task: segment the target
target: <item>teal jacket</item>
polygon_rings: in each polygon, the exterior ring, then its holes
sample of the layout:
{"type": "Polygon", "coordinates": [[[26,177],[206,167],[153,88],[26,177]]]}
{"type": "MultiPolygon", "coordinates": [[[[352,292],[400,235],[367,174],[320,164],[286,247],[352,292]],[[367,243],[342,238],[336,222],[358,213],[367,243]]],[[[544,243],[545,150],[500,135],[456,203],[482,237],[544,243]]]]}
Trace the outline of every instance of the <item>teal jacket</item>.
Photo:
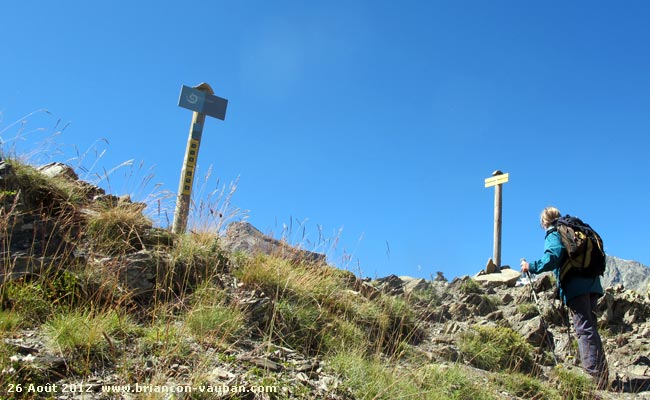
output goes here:
{"type": "Polygon", "coordinates": [[[566,304],[568,300],[580,295],[591,293],[603,294],[603,290],[599,277],[593,278],[571,277],[565,282],[560,283],[559,279],[560,269],[568,255],[562,243],[559,234],[554,227],[550,227],[546,235],[544,253],[542,258],[529,263],[529,272],[536,274],[552,271],[558,283],[560,299],[566,304]]]}

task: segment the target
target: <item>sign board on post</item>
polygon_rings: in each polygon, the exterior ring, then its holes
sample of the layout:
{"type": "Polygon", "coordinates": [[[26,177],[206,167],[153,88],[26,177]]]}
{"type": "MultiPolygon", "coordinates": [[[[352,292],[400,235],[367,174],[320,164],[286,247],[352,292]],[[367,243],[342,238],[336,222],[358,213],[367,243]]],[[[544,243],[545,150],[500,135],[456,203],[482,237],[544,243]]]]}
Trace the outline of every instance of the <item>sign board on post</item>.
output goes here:
{"type": "Polygon", "coordinates": [[[509,178],[509,173],[505,173],[505,174],[498,175],[485,179],[485,188],[508,182],[509,178]]]}
{"type": "Polygon", "coordinates": [[[225,120],[225,116],[228,102],[227,100],[201,90],[183,85],[180,95],[178,105],[181,107],[222,120],[225,120]]]}

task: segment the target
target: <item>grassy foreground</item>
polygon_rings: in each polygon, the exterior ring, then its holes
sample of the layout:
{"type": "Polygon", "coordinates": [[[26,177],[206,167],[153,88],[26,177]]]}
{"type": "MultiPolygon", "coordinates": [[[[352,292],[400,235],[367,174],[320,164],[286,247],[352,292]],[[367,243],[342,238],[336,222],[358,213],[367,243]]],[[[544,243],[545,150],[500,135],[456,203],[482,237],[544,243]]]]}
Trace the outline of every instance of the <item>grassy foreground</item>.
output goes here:
{"type": "MultiPolygon", "coordinates": [[[[141,393],[138,398],[155,399],[180,398],[276,399],[295,398],[368,399],[594,399],[591,385],[580,374],[561,369],[543,378],[534,363],[534,351],[518,334],[505,327],[477,327],[458,336],[459,360],[435,363],[420,347],[429,337],[424,317],[441,304],[438,293],[421,293],[411,296],[364,295],[354,274],[327,266],[286,260],[278,257],[223,253],[216,231],[190,229],[192,233],[176,236],[156,227],[142,212],[141,204],[89,196],[89,187],[69,178],[46,178],[31,166],[9,159],[15,175],[0,180],[0,243],[2,247],[3,279],[0,288],[0,392],[5,399],[56,398],[62,394],[46,391],[76,382],[88,383],[97,377],[113,385],[190,385],[194,387],[222,384],[268,388],[267,393],[228,393],[216,398],[214,393],[141,393]],[[140,255],[147,254],[153,284],[145,290],[130,285],[122,271],[140,255]],[[290,354],[313,367],[298,370],[287,358],[275,357],[272,366],[241,357],[252,352],[263,355],[268,362],[273,354],[290,354]],[[47,228],[33,231],[32,244],[19,254],[13,249],[26,222],[47,228]],[[43,345],[57,361],[47,365],[30,361],[29,346],[43,345]],[[11,277],[19,258],[30,263],[25,273],[11,277]],[[309,374],[324,374],[316,388],[309,374]],[[22,339],[26,345],[22,354],[14,343],[22,339]]],[[[96,389],[90,398],[104,398],[96,389]]]]}

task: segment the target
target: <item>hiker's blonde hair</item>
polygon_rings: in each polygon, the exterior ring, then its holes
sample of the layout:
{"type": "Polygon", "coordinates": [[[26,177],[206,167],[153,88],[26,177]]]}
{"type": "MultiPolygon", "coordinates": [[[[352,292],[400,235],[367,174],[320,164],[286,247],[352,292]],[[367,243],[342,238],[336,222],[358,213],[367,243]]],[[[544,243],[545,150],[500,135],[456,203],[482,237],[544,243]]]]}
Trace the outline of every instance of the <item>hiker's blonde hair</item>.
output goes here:
{"type": "Polygon", "coordinates": [[[560,211],[556,207],[549,206],[544,209],[541,213],[540,218],[540,223],[542,228],[546,229],[551,226],[551,224],[561,217],[560,211]]]}

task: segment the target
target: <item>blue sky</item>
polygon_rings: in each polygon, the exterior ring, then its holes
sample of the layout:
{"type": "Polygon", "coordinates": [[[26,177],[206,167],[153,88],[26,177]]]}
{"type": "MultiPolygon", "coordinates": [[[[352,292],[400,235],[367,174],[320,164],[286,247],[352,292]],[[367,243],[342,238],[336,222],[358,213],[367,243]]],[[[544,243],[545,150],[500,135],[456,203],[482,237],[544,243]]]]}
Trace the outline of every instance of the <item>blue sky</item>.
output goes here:
{"type": "MultiPolygon", "coordinates": [[[[547,204],[583,218],[602,234],[609,254],[650,265],[648,136],[650,128],[650,4],[643,1],[610,2],[434,1],[186,1],[55,2],[20,0],[0,4],[0,135],[4,152],[13,149],[32,156],[34,162],[65,161],[77,167],[82,177],[97,180],[115,194],[132,194],[136,201],[176,191],[192,113],[176,106],[181,86],[208,82],[229,104],[225,122],[209,118],[204,129],[194,194],[197,203],[210,200],[206,193],[238,180],[231,202],[259,229],[328,254],[330,263],[370,277],[392,274],[428,277],[440,270],[449,278],[480,271],[492,255],[494,190],[482,185],[496,168],[511,174],[503,189],[502,263],[516,266],[521,256],[531,260],[542,254],[543,236],[537,215],[547,204]],[[131,159],[134,165],[110,170],[131,159]]],[[[155,202],[149,211],[157,215],[155,202]]]]}

